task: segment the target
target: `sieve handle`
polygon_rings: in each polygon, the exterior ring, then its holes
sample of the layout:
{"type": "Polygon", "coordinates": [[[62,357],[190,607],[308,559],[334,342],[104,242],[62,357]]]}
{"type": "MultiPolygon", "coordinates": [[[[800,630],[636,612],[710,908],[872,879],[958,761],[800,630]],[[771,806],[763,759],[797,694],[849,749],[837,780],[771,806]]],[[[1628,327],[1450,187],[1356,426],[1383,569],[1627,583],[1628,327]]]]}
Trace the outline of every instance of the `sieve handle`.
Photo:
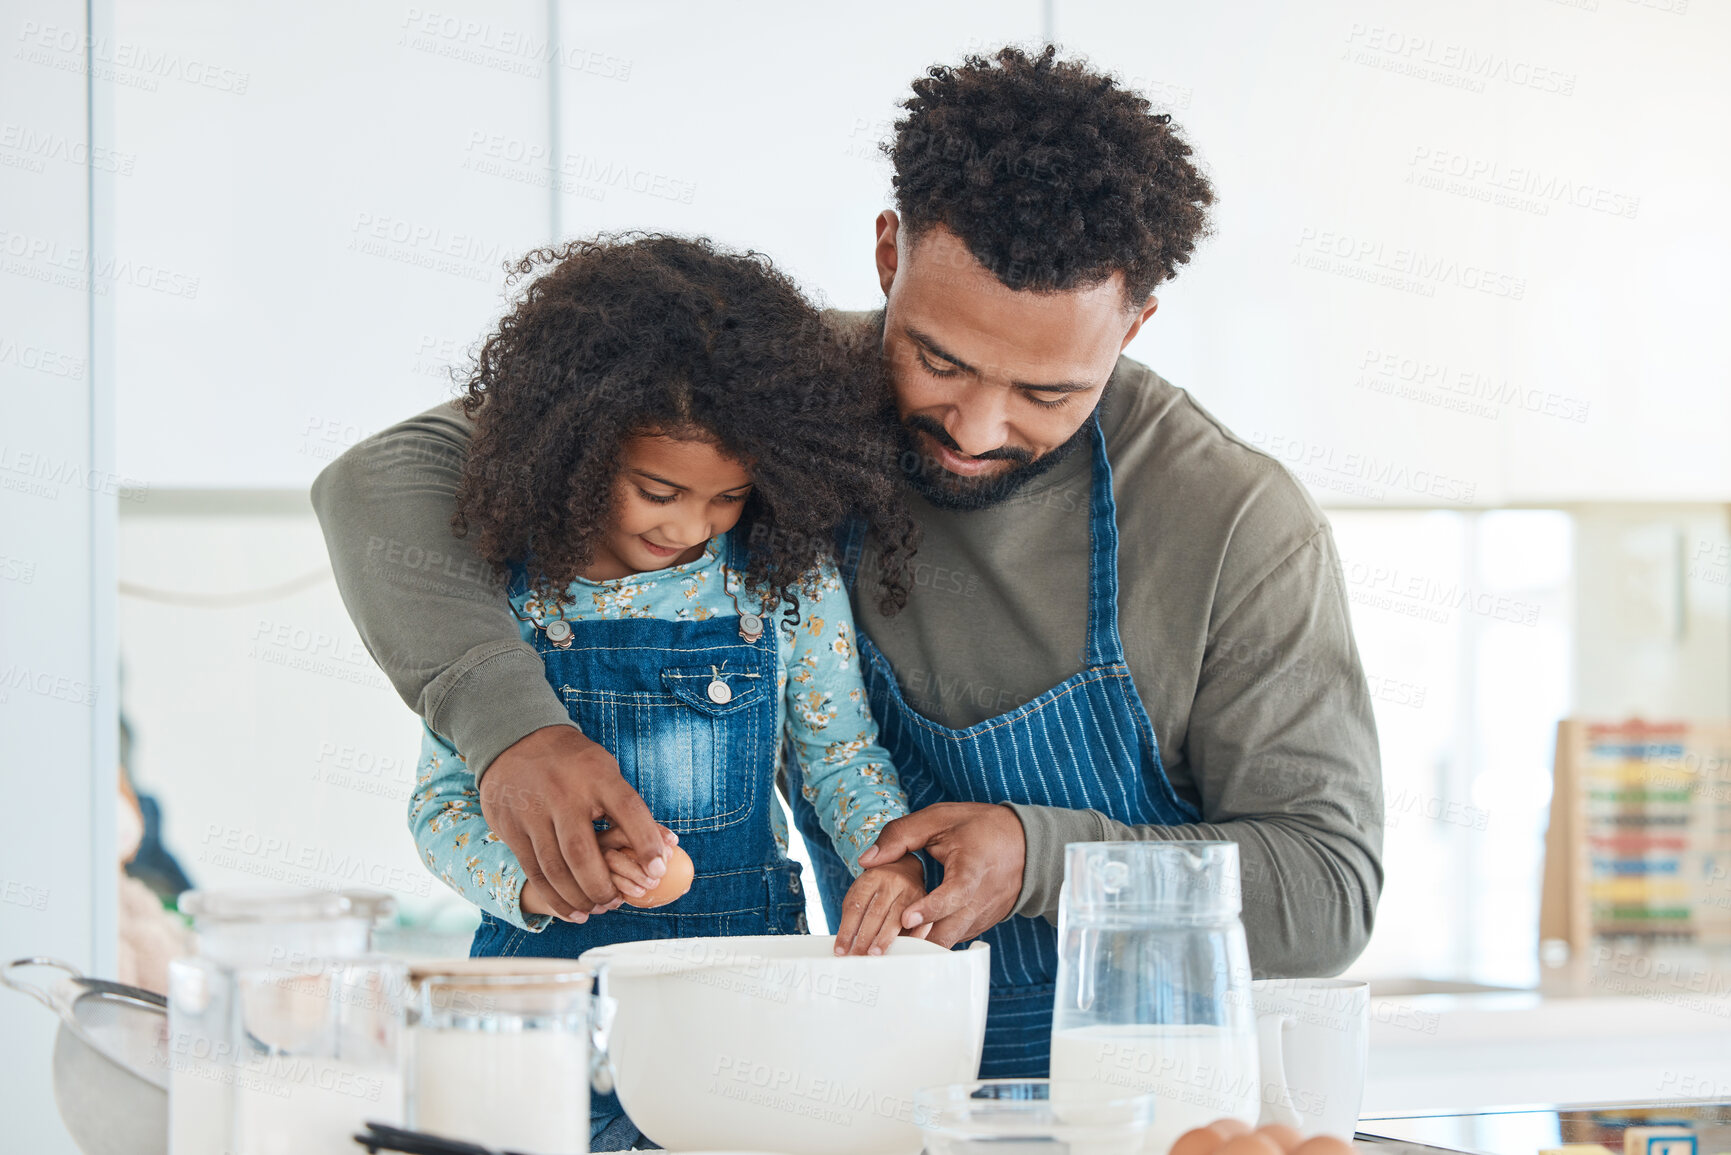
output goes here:
{"type": "Polygon", "coordinates": [[[64,1009],[56,999],[43,988],[14,977],[12,971],[24,967],[41,966],[59,969],[75,980],[83,978],[82,972],[70,964],[47,956],[32,956],[13,960],[0,970],[0,984],[30,996],[57,1014],[64,1014],[64,1009]]]}

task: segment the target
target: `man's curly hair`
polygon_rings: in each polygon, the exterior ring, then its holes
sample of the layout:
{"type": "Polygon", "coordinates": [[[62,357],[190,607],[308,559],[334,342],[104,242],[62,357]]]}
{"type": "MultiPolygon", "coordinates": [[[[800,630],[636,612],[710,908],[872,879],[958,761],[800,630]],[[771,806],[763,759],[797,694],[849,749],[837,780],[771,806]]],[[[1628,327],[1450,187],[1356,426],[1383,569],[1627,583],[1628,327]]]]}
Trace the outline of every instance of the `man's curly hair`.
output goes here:
{"type": "Polygon", "coordinates": [[[893,162],[896,205],[915,239],[933,225],[945,225],[1007,287],[1041,292],[1092,286],[1122,271],[1127,301],[1137,305],[1188,261],[1197,242],[1210,231],[1206,212],[1215,199],[1210,183],[1191,161],[1191,149],[1164,113],[1154,114],[1148,100],[1078,61],[1059,59],[1049,44],[1037,57],[1007,46],[990,58],[970,55],[960,67],[934,66],[918,79],[884,151],[893,162]]]}
{"type": "Polygon", "coordinates": [[[552,605],[561,601],[612,517],[624,441],[647,432],[706,439],[749,467],[753,486],[739,523],[750,549],[745,582],[797,623],[799,582],[834,546],[833,530],[849,516],[861,516],[889,547],[879,565],[880,603],[887,614],[905,605],[915,532],[894,480],[894,414],[875,361],[834,332],[796,286],[761,254],[726,252],[709,241],[654,234],[619,234],[536,249],[511,266],[510,286],[531,278],[476,355],[460,404],[476,426],[459,484],[453,527],[459,536],[476,531],[479,554],[496,566],[527,563],[535,590],[552,605]]]}

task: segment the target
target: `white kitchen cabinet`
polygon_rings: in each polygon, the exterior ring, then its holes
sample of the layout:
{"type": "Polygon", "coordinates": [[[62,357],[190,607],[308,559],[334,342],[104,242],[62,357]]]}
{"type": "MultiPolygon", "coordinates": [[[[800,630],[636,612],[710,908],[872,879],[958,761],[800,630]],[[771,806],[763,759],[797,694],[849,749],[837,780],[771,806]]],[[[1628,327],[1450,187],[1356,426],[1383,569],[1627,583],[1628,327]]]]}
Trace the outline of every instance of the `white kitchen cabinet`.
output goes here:
{"type": "Polygon", "coordinates": [[[321,0],[291,10],[196,0],[117,4],[103,41],[134,64],[116,70],[113,147],[127,169],[117,177],[112,232],[118,257],[161,274],[120,284],[114,293],[121,469],[155,487],[305,487],[328,460],[365,434],[452,395],[443,367],[484,332],[500,309],[504,260],[547,239],[547,188],[477,170],[477,145],[493,134],[542,141],[547,127],[546,7],[535,0],[360,6],[321,0]]]}
{"type": "Polygon", "coordinates": [[[1286,460],[1325,504],[1462,506],[1575,501],[1725,500],[1731,496],[1731,428],[1730,228],[1721,209],[1731,177],[1731,145],[1698,127],[1731,107],[1731,75],[1720,62],[1731,35],[1731,8],[1695,2],[1465,3],[1341,0],[1299,6],[1264,0],[1212,5],[1128,5],[1108,0],[1058,0],[1059,42],[1134,80],[1173,111],[1208,166],[1218,191],[1217,232],[1174,283],[1131,351],[1194,393],[1237,432],[1286,460]]]}
{"type": "Polygon", "coordinates": [[[587,66],[567,71],[560,108],[564,232],[647,227],[707,235],[726,244],[763,250],[808,287],[842,308],[877,308],[882,302],[872,257],[876,214],[891,204],[890,167],[877,151],[913,82],[929,66],[1014,42],[1033,44],[1042,32],[1039,0],[976,0],[939,4],[902,0],[870,5],[818,5],[787,0],[718,3],[660,0],[626,5],[597,0],[561,0],[560,21],[563,39],[591,52],[587,66]]]}

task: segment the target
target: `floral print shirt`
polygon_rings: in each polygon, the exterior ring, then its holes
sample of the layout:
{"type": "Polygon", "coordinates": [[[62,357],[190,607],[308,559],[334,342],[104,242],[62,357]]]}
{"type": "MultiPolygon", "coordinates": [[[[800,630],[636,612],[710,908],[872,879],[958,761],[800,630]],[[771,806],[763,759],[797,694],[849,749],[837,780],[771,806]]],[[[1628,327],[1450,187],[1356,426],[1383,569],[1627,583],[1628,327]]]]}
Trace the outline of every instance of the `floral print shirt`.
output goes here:
{"type": "MultiPolygon", "coordinates": [[[[804,770],[804,793],[849,869],[859,875],[858,856],[875,841],[884,824],[909,812],[905,796],[887,752],[880,745],[860,676],[852,611],[838,572],[827,562],[800,581],[800,623],[791,629],[774,616],[764,619],[779,639],[777,732],[791,736],[804,770]]],[[[547,916],[522,913],[519,900],[525,877],[516,857],[489,827],[482,814],[476,781],[461,754],[426,726],[407,818],[421,857],[433,874],[481,909],[520,928],[538,932],[551,922],[547,916]]],[[[737,613],[730,591],[751,609],[735,575],[722,564],[724,538],[709,541],[702,557],[691,563],[598,583],[579,578],[568,589],[562,616],[571,621],[647,618],[693,621],[737,613]]],[[[560,614],[530,596],[520,604],[524,640],[532,640],[537,627],[560,614]]],[[[788,843],[782,807],[769,807],[775,840],[785,853],[788,843]]],[[[775,753],[779,770],[784,748],[778,740],[775,753]]]]}

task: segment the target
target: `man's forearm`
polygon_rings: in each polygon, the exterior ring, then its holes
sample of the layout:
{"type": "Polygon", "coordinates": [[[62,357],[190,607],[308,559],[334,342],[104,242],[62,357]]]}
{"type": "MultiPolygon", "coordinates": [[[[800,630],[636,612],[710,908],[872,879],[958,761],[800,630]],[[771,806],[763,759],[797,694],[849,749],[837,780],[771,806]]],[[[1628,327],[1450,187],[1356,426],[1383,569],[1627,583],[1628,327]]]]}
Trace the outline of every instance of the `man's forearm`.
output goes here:
{"type": "Polygon", "coordinates": [[[455,407],[444,404],[359,442],[324,470],[312,486],[312,501],[324,534],[339,591],[363,641],[403,699],[462,754],[478,777],[504,748],[548,725],[571,725],[569,715],[547,682],[539,654],[523,641],[499,580],[466,540],[451,534],[456,489],[469,439],[469,423],[455,407]]]}
{"type": "Polygon", "coordinates": [[[1350,839],[1308,829],[1303,824],[1277,818],[1168,826],[1132,826],[1117,822],[1096,811],[1012,804],[1026,834],[1027,852],[1023,886],[1014,914],[1056,921],[1064,870],[1064,846],[1070,842],[1157,840],[1229,840],[1239,843],[1243,898],[1243,917],[1255,977],[1313,977],[1338,973],[1357,957],[1368,940],[1380,887],[1380,867],[1350,839]]]}

